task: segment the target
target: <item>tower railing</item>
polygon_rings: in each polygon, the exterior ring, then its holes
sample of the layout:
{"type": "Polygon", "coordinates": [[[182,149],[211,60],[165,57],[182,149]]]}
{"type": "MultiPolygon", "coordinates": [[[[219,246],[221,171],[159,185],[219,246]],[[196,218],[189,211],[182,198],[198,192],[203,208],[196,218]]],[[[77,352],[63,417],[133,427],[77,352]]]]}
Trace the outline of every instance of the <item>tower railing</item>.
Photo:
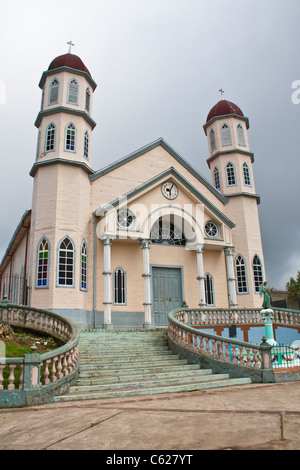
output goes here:
{"type": "MultiPolygon", "coordinates": [[[[208,333],[200,326],[233,325],[257,325],[263,323],[259,309],[249,308],[222,309],[212,308],[200,309],[178,308],[173,310],[168,314],[169,324],[169,343],[172,350],[192,362],[198,362],[204,368],[211,368],[216,372],[222,372],[226,371],[233,377],[241,377],[250,376],[253,382],[275,382],[275,376],[272,364],[272,345],[268,344],[264,336],[260,345],[208,333]]],[[[300,327],[300,311],[278,308],[274,308],[274,323],[286,326],[300,327]]]]}
{"type": "Polygon", "coordinates": [[[63,345],[49,352],[41,354],[33,352],[22,357],[5,357],[5,342],[0,340],[0,408],[32,405],[51,402],[55,396],[67,392],[70,386],[77,381],[79,368],[78,357],[78,351],[79,331],[76,325],[68,319],[50,311],[12,304],[4,300],[0,305],[0,322],[5,324],[30,330],[36,333],[49,335],[59,340],[63,345]]]}

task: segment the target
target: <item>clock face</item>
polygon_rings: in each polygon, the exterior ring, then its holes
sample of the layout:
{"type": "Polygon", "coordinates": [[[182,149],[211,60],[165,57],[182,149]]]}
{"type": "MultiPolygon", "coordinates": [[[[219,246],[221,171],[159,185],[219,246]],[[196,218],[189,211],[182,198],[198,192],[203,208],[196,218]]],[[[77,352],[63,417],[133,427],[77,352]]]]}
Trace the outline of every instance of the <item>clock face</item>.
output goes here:
{"type": "Polygon", "coordinates": [[[172,182],[166,182],[162,184],[162,192],[163,194],[166,198],[171,200],[176,198],[178,194],[178,189],[176,185],[172,182]]]}

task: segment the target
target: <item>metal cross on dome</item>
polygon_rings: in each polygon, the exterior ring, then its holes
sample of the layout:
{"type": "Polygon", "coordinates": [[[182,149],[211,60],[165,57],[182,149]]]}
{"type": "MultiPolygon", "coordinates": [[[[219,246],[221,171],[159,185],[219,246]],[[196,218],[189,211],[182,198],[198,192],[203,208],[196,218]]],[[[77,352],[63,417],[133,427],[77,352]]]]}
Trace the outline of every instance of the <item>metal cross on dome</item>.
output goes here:
{"type": "Polygon", "coordinates": [[[66,43],[69,45],[69,51],[67,52],[71,53],[71,47],[76,45],[70,40],[70,41],[66,43]]]}
{"type": "Polygon", "coordinates": [[[222,88],[218,91],[221,93],[221,99],[223,99],[223,96],[224,92],[222,88]]]}

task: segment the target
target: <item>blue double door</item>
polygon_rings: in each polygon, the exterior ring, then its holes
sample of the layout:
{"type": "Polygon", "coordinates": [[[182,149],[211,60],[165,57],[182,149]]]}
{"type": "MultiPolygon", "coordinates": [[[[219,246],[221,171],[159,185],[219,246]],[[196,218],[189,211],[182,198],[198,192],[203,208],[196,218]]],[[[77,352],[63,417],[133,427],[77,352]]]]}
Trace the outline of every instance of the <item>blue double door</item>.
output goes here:
{"type": "Polygon", "coordinates": [[[154,322],[155,326],[167,326],[168,324],[167,313],[173,309],[180,307],[183,299],[182,294],[182,281],[181,270],[180,268],[164,267],[152,267],[153,304],[154,322]]]}

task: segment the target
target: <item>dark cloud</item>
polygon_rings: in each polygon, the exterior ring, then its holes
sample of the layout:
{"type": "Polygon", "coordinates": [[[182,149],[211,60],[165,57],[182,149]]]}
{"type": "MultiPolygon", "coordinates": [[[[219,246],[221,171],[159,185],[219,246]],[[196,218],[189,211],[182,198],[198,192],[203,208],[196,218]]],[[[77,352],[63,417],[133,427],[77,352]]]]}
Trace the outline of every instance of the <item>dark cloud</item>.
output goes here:
{"type": "Polygon", "coordinates": [[[162,137],[209,180],[210,176],[206,163],[207,143],[202,126],[210,109],[219,99],[219,87],[225,89],[225,98],[236,103],[250,119],[249,140],[255,156],[254,170],[256,189],[262,200],[259,209],[267,275],[271,285],[283,288],[287,279],[299,269],[299,218],[296,207],[299,202],[299,123],[300,105],[292,103],[292,82],[300,80],[298,38],[300,14],[298,0],[283,2],[276,0],[217,0],[210,2],[198,0],[117,0],[60,2],[55,0],[50,5],[32,0],[26,2],[18,1],[2,5],[3,23],[0,34],[0,41],[2,45],[0,81],[5,84],[5,104],[0,104],[1,135],[0,148],[1,161],[0,184],[1,209],[0,252],[1,257],[24,211],[31,207],[32,183],[29,171],[35,159],[37,131],[33,124],[39,110],[41,94],[37,85],[41,75],[53,58],[67,51],[66,42],[72,37],[75,47],[73,52],[80,56],[91,72],[98,85],[94,98],[94,118],[98,124],[94,132],[92,166],[96,170],[158,138],[162,137]]]}

